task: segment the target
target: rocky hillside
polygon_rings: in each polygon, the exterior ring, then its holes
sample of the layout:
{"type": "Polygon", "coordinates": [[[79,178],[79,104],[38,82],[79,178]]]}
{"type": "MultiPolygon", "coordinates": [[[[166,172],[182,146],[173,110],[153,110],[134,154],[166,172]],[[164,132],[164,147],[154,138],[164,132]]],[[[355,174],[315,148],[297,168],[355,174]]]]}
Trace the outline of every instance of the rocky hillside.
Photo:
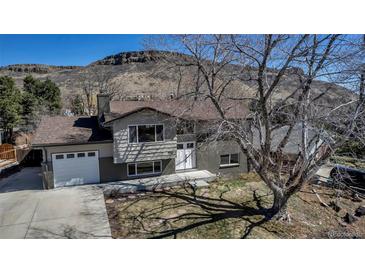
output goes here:
{"type": "Polygon", "coordinates": [[[32,74],[32,73],[39,74],[43,74],[64,70],[71,69],[75,69],[82,68],[79,66],[56,66],[40,64],[13,64],[15,65],[10,65],[3,67],[0,68],[1,71],[17,72],[21,73],[32,74]]]}
{"type": "MultiPolygon", "coordinates": [[[[178,61],[188,62],[190,57],[183,54],[172,52],[150,51],[138,51],[136,52],[126,52],[106,57],[104,59],[96,61],[85,67],[71,66],[34,65],[30,64],[12,65],[0,68],[0,75],[7,75],[14,78],[18,86],[22,86],[22,80],[26,75],[31,74],[37,78],[44,79],[48,78],[55,82],[60,87],[65,107],[68,106],[69,98],[77,93],[81,93],[82,83],[87,78],[99,77],[105,75],[111,79],[117,92],[116,98],[130,99],[145,98],[166,98],[173,94],[175,96],[181,96],[194,90],[194,79],[196,75],[196,68],[190,66],[177,68],[174,64],[178,61]]],[[[320,81],[316,81],[313,85],[314,92],[318,92],[328,89],[328,95],[325,97],[327,101],[336,100],[340,97],[348,97],[349,93],[346,89],[320,81]]],[[[292,76],[286,75],[280,85],[276,96],[283,97],[291,91],[297,86],[297,79],[292,76]]],[[[254,89],[254,82],[243,85],[237,81],[232,83],[229,87],[231,94],[248,93],[253,93],[254,89]]],[[[235,69],[232,67],[228,69],[235,69]]]]}
{"type": "Polygon", "coordinates": [[[119,65],[135,63],[160,62],[163,61],[183,61],[181,60],[189,61],[191,58],[187,55],[175,52],[160,51],[152,50],[147,51],[122,52],[118,54],[109,56],[97,61],[90,64],[91,66],[96,65],[119,65]]]}

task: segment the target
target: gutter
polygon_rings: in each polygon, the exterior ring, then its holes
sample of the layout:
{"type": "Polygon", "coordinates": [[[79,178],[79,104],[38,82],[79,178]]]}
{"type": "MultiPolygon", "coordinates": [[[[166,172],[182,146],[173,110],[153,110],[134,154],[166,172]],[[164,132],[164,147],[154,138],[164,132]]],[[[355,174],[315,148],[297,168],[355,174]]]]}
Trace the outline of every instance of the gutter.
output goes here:
{"type": "Polygon", "coordinates": [[[105,141],[87,142],[88,143],[83,142],[71,143],[58,143],[40,144],[31,144],[32,148],[39,148],[55,146],[64,146],[81,145],[99,144],[109,143],[113,143],[113,140],[105,140],[105,141]]]}

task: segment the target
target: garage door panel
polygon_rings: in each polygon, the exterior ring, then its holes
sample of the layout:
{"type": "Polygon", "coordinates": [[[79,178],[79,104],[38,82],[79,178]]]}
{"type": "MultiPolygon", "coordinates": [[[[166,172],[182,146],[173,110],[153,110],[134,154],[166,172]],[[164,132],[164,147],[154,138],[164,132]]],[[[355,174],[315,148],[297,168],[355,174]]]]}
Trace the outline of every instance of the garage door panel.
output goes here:
{"type": "Polygon", "coordinates": [[[58,154],[52,155],[53,164],[54,180],[55,187],[65,186],[72,185],[77,185],[91,183],[97,183],[100,181],[99,172],[99,166],[98,151],[88,151],[86,152],[81,152],[58,154]],[[77,157],[80,155],[85,157],[77,157]]]}

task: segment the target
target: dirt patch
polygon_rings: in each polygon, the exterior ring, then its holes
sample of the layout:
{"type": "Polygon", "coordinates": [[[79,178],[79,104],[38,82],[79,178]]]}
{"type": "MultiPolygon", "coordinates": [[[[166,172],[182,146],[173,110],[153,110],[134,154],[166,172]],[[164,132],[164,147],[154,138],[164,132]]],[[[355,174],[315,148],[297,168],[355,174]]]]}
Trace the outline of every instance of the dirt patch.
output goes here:
{"type": "Polygon", "coordinates": [[[262,182],[248,182],[241,178],[240,180],[221,181],[213,183],[207,188],[201,188],[196,191],[189,186],[170,189],[142,195],[124,196],[108,198],[107,209],[113,237],[118,238],[365,238],[365,217],[361,217],[354,224],[347,224],[342,220],[347,212],[353,213],[362,202],[355,202],[348,196],[339,196],[335,190],[327,187],[307,186],[289,201],[288,208],[292,220],[290,224],[264,219],[263,210],[271,205],[272,195],[262,182]],[[323,207],[311,188],[316,189],[322,200],[329,204],[332,200],[341,207],[337,212],[330,207],[323,207]]]}

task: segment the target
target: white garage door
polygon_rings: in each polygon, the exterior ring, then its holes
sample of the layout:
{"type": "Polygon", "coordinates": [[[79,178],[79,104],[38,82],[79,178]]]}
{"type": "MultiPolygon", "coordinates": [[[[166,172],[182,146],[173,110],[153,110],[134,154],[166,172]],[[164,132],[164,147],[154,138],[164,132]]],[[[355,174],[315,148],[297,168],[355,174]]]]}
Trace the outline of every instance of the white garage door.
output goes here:
{"type": "Polygon", "coordinates": [[[54,186],[57,187],[73,185],[79,185],[91,183],[97,183],[100,181],[99,172],[99,166],[98,151],[84,151],[82,152],[62,153],[52,154],[52,158],[54,178],[54,186]]]}

